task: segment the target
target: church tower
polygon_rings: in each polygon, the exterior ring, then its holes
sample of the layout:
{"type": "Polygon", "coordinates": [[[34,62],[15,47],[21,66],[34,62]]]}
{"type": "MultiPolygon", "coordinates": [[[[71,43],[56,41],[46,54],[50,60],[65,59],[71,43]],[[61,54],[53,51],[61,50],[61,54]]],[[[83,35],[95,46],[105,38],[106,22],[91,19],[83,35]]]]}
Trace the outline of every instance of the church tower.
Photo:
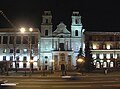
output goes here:
{"type": "Polygon", "coordinates": [[[42,17],[41,30],[41,36],[52,36],[52,16],[51,11],[44,11],[44,15],[43,13],[42,17]]]}
{"type": "Polygon", "coordinates": [[[82,28],[81,17],[79,13],[80,12],[74,11],[72,15],[72,19],[71,28],[71,37],[81,37],[82,32],[81,34],[82,31],[82,28]]]}

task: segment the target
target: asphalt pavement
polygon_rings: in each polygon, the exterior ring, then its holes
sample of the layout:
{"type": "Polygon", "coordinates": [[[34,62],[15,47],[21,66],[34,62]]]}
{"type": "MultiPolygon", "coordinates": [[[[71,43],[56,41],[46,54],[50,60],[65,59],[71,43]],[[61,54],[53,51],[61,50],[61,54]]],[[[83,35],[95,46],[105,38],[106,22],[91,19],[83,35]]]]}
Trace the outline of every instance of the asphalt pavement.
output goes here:
{"type": "MultiPolygon", "coordinates": [[[[27,71],[19,71],[17,72],[13,71],[9,71],[8,76],[7,73],[0,75],[0,77],[37,77],[44,78],[48,78],[51,77],[49,78],[53,77],[52,78],[56,77],[59,78],[60,77],[61,79],[62,73],[61,71],[53,71],[55,72],[47,71],[37,71],[37,70],[33,72],[27,71]]],[[[120,76],[120,71],[116,71],[110,72],[105,73],[104,71],[100,72],[99,71],[95,72],[88,72],[82,73],[75,71],[67,71],[65,76],[74,76],[89,77],[99,77],[103,76],[101,77],[114,76],[120,76]]]]}

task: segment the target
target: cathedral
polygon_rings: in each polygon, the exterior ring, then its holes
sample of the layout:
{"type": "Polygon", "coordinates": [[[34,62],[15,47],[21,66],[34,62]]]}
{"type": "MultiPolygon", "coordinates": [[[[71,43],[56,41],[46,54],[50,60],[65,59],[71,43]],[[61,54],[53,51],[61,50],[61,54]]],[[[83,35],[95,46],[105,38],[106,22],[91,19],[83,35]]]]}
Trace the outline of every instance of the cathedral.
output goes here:
{"type": "Polygon", "coordinates": [[[80,49],[80,48],[84,48],[84,44],[83,38],[84,40],[83,35],[84,29],[82,28],[81,17],[79,13],[80,12],[74,11],[72,14],[71,18],[72,20],[71,25],[71,29],[67,29],[66,27],[68,27],[62,22],[60,22],[57,26],[55,30],[53,28],[52,18],[52,14],[51,11],[44,11],[43,15],[42,16],[42,20],[40,32],[40,39],[39,45],[40,61],[41,64],[40,64],[43,69],[43,67],[47,70],[52,67],[55,70],[61,70],[61,65],[63,64],[65,65],[67,70],[75,69],[74,68],[74,67],[76,64],[76,58],[80,49]]]}

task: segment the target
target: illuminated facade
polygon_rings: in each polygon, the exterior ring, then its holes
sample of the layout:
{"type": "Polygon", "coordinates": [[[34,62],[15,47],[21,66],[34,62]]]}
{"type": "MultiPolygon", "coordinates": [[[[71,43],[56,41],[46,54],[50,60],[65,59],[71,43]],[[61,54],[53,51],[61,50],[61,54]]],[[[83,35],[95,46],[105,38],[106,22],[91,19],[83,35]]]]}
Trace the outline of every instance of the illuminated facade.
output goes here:
{"type": "Polygon", "coordinates": [[[61,65],[64,64],[66,66],[67,70],[70,70],[74,68],[72,67],[76,65],[76,57],[81,46],[82,48],[84,47],[83,42],[83,35],[84,29],[82,29],[81,17],[79,13],[80,12],[73,12],[71,17],[72,21],[71,25],[71,29],[67,30],[66,25],[62,22],[59,23],[61,24],[58,24],[56,29],[53,29],[52,19],[52,15],[51,11],[44,11],[43,15],[42,16],[41,30],[40,39],[40,61],[41,69],[45,68],[47,70],[53,66],[53,69],[56,70],[61,70],[61,65]],[[51,60],[54,60],[54,63],[51,63],[51,60]]]}
{"type": "Polygon", "coordinates": [[[87,32],[86,30],[85,35],[85,41],[88,42],[89,42],[89,44],[90,50],[92,54],[93,62],[96,68],[119,68],[120,66],[120,32],[87,32]]]}
{"type": "Polygon", "coordinates": [[[13,28],[1,28],[0,31],[0,61],[10,61],[10,68],[15,68],[15,63],[18,69],[23,68],[23,65],[26,65],[26,68],[29,68],[30,66],[30,41],[31,43],[32,57],[33,57],[34,63],[33,62],[34,68],[37,68],[38,51],[38,41],[39,33],[39,29],[35,28],[33,28],[33,32],[30,32],[28,31],[23,34],[21,33],[19,29],[14,30],[13,28]],[[31,41],[30,40],[31,37],[31,41]]]}

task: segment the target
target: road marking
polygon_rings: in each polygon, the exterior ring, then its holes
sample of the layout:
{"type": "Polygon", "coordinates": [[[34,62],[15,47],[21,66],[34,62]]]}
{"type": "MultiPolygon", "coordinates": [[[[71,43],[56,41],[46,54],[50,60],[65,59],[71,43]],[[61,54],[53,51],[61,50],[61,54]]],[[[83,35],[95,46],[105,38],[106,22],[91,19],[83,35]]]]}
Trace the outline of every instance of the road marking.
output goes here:
{"type": "Polygon", "coordinates": [[[54,87],[68,87],[66,88],[71,87],[91,87],[91,85],[74,85],[76,86],[70,85],[62,85],[60,86],[51,86],[54,87]]]}
{"type": "Polygon", "coordinates": [[[105,86],[115,86],[113,87],[117,86],[115,87],[120,87],[120,84],[108,84],[106,85],[102,85],[105,86]]]}

